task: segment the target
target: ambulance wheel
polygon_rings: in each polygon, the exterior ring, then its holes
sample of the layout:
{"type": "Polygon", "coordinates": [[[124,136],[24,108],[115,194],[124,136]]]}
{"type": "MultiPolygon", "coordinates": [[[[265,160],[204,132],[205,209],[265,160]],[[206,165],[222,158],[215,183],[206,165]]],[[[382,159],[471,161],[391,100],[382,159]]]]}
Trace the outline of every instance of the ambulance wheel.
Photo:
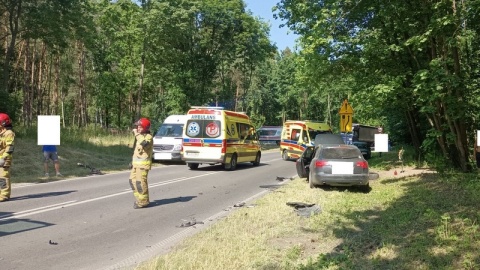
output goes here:
{"type": "Polygon", "coordinates": [[[198,169],[199,165],[198,163],[187,163],[187,165],[191,170],[195,170],[198,169]]]}
{"type": "Polygon", "coordinates": [[[289,158],[287,150],[284,150],[282,153],[282,158],[283,160],[287,161],[291,158],[289,158]]]}
{"type": "Polygon", "coordinates": [[[225,167],[225,171],[226,170],[232,171],[236,169],[237,165],[237,155],[235,154],[233,154],[229,163],[226,163],[224,169],[225,167]]]}
{"type": "Polygon", "coordinates": [[[260,165],[261,153],[259,152],[258,151],[255,159],[256,160],[252,162],[253,166],[258,166],[260,165]]]}

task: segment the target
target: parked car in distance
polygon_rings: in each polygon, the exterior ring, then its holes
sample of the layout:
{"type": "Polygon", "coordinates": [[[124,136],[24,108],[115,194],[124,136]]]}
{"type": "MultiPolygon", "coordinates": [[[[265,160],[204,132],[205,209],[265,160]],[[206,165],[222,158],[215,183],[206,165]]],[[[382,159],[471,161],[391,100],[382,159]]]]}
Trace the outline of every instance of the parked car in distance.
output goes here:
{"type": "Polygon", "coordinates": [[[299,177],[307,178],[309,182],[310,188],[323,185],[338,186],[357,186],[366,191],[370,190],[369,183],[369,168],[367,160],[363,156],[358,147],[353,145],[339,144],[319,144],[321,145],[307,147],[300,158],[296,161],[296,167],[299,177]]]}
{"type": "Polygon", "coordinates": [[[260,143],[265,144],[274,144],[279,145],[281,140],[281,138],[282,126],[263,126],[257,130],[257,135],[258,133],[260,143]]]}
{"type": "Polygon", "coordinates": [[[153,140],[153,160],[158,161],[181,161],[182,139],[183,128],[187,119],[187,115],[169,115],[164,121],[155,134],[153,140]]]}
{"type": "Polygon", "coordinates": [[[371,148],[370,148],[368,143],[366,142],[360,142],[356,141],[358,142],[353,142],[353,145],[357,146],[360,150],[365,159],[370,159],[371,157],[371,148]]]}

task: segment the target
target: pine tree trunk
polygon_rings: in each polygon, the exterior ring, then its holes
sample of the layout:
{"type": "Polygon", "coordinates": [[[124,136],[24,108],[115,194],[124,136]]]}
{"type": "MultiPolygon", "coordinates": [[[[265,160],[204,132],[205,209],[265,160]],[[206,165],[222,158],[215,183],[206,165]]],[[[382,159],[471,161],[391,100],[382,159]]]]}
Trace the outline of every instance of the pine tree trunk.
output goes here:
{"type": "Polygon", "coordinates": [[[17,36],[19,31],[19,18],[21,14],[22,10],[22,0],[10,1],[10,6],[7,7],[9,16],[8,19],[9,27],[11,35],[11,38],[6,50],[5,59],[3,67],[3,83],[1,91],[2,90],[8,93],[9,89],[10,80],[10,62],[14,56],[14,52],[16,43],[17,36]]]}

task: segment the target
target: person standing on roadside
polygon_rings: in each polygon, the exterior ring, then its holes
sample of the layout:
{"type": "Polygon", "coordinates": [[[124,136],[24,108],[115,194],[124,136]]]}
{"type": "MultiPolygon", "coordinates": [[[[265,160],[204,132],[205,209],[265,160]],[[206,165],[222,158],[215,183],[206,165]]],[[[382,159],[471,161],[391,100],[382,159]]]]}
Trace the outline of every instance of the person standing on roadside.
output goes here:
{"type": "MultiPolygon", "coordinates": [[[[383,134],[383,127],[378,127],[377,130],[377,134],[383,134]]],[[[379,152],[379,157],[382,157],[382,152],[379,152]]]]}
{"type": "Polygon", "coordinates": [[[63,176],[60,172],[60,167],[58,158],[57,149],[55,145],[44,145],[42,149],[44,158],[44,168],[45,176],[49,178],[49,170],[48,163],[51,159],[54,164],[54,168],[56,172],[56,176],[59,177],[63,176]]]}
{"type": "Polygon", "coordinates": [[[129,182],[136,200],[133,207],[135,209],[148,207],[149,203],[148,180],[147,182],[148,173],[151,168],[153,149],[153,138],[150,132],[150,121],[146,118],[140,118],[135,124],[136,128],[132,130],[135,136],[135,143],[131,166],[132,166],[129,182]]]}
{"type": "Polygon", "coordinates": [[[405,150],[404,150],[403,146],[402,146],[398,153],[398,158],[400,163],[401,161],[401,171],[399,172],[404,172],[404,165],[403,158],[405,150]]]}
{"type": "Polygon", "coordinates": [[[9,116],[4,113],[0,113],[0,202],[7,201],[10,199],[11,193],[10,173],[10,169],[12,162],[12,155],[14,151],[14,140],[15,134],[13,131],[13,127],[9,116]]]}

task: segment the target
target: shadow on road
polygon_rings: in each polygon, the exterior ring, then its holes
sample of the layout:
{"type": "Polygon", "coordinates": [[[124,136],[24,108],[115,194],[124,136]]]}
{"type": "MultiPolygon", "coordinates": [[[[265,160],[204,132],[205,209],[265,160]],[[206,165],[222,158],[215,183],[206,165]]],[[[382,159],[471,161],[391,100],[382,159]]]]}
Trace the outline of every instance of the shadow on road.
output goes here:
{"type": "Polygon", "coordinates": [[[12,201],[24,200],[28,199],[39,198],[48,197],[59,196],[72,193],[74,192],[78,192],[75,190],[71,190],[69,191],[51,192],[42,193],[32,194],[17,197],[13,197],[9,200],[12,201]]]}
{"type": "Polygon", "coordinates": [[[187,202],[198,196],[181,196],[179,197],[173,198],[169,198],[152,201],[148,207],[152,207],[169,204],[181,202],[187,202]]]}
{"type": "MultiPolygon", "coordinates": [[[[224,169],[223,165],[219,164],[211,164],[213,165],[207,164],[203,164],[198,168],[194,170],[197,171],[228,171],[224,169]]],[[[271,164],[265,163],[261,163],[257,166],[253,166],[250,162],[244,162],[242,163],[238,163],[236,168],[234,171],[256,168],[257,167],[268,166],[271,164]]]]}

